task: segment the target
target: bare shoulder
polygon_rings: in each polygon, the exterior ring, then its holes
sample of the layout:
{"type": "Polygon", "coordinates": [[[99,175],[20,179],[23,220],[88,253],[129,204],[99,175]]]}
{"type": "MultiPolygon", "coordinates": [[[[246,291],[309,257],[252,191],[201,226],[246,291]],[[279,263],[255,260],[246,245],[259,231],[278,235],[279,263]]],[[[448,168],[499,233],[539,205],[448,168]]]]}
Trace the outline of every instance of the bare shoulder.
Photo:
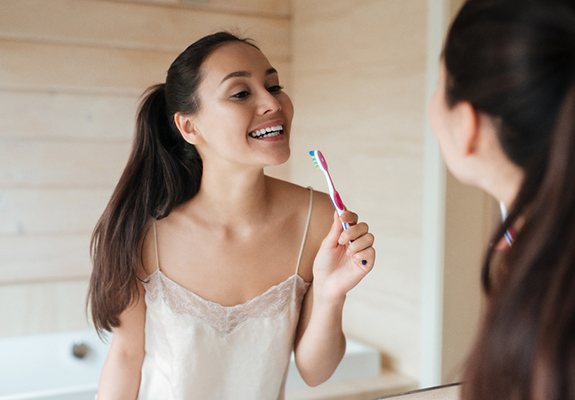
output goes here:
{"type": "Polygon", "coordinates": [[[300,204],[302,199],[306,205],[307,204],[305,201],[309,195],[309,189],[299,185],[286,181],[271,177],[267,177],[267,181],[269,186],[273,191],[276,195],[276,197],[280,202],[293,205],[300,204]]]}
{"type": "MultiPolygon", "coordinates": [[[[319,191],[313,190],[313,196],[312,209],[305,247],[300,269],[300,274],[307,280],[312,280],[312,269],[313,261],[322,241],[326,236],[333,222],[334,209],[331,200],[327,194],[319,191]]],[[[287,210],[291,210],[292,215],[297,215],[301,225],[307,216],[309,208],[310,188],[308,188],[288,182],[272,178],[271,184],[275,186],[276,192],[280,194],[282,206],[287,210]]]]}
{"type": "MultiPolygon", "coordinates": [[[[269,178],[270,185],[272,185],[279,198],[281,203],[288,209],[296,208],[305,215],[307,214],[311,188],[305,187],[289,182],[273,178],[269,178]]],[[[316,226],[323,227],[320,231],[325,230],[326,234],[331,224],[334,210],[329,196],[325,193],[313,190],[313,201],[312,208],[311,225],[316,226]]]]}
{"type": "Polygon", "coordinates": [[[317,248],[327,234],[333,222],[334,208],[328,194],[314,190],[314,197],[312,219],[310,225],[310,231],[309,233],[311,241],[317,243],[317,248]]]}
{"type": "Polygon", "coordinates": [[[300,269],[303,277],[308,281],[313,279],[312,269],[314,260],[323,240],[327,235],[332,225],[333,221],[334,209],[332,205],[331,200],[326,193],[320,192],[313,190],[313,197],[312,213],[308,230],[308,235],[300,269]]]}

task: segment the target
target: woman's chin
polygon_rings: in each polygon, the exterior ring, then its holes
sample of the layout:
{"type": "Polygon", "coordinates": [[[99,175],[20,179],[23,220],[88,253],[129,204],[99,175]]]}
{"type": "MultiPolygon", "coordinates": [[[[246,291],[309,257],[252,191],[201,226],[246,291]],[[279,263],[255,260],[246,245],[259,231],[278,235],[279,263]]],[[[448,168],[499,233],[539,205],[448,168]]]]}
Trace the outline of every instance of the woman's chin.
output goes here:
{"type": "Polygon", "coordinates": [[[288,149],[281,151],[279,151],[269,157],[266,163],[266,165],[271,166],[278,166],[283,164],[287,162],[289,159],[291,153],[289,147],[288,149]]]}

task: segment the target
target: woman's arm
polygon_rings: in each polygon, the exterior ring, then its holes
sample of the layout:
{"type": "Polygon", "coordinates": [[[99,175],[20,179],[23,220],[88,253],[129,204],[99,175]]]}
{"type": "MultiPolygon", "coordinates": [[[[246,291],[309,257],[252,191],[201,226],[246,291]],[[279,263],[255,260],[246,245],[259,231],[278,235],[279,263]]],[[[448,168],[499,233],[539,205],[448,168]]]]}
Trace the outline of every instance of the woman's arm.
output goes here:
{"type": "Polygon", "coordinates": [[[345,352],[345,337],[342,330],[342,313],[346,295],[373,267],[376,252],[372,247],[374,239],[365,223],[357,223],[357,215],[347,211],[340,218],[335,213],[331,228],[319,249],[313,264],[313,284],[306,296],[303,306],[295,342],[295,354],[296,364],[303,379],[309,386],[316,386],[328,379],[336,369],[345,352]],[[347,222],[351,225],[347,231],[342,231],[341,222],[347,222]]]}
{"type": "Polygon", "coordinates": [[[314,302],[313,285],[309,290],[304,301],[297,334],[294,352],[297,367],[303,380],[310,386],[316,386],[327,380],[333,373],[340,362],[345,352],[345,346],[346,340],[342,330],[342,311],[344,301],[325,302],[321,301],[314,302]]]}
{"type": "Polygon", "coordinates": [[[126,399],[136,399],[138,395],[142,363],[144,358],[144,334],[145,314],[144,289],[139,282],[139,296],[134,303],[120,314],[120,326],[114,329],[110,349],[101,374],[97,399],[101,400],[126,399]]]}

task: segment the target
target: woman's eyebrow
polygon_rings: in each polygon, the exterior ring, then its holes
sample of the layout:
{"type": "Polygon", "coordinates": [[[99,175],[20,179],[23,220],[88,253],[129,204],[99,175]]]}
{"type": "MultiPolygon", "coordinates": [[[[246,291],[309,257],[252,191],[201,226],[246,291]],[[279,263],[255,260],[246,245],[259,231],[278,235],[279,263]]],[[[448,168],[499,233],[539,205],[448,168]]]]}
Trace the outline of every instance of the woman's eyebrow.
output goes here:
{"type": "MultiPolygon", "coordinates": [[[[220,85],[225,81],[234,77],[250,77],[253,75],[248,71],[241,70],[239,71],[235,71],[230,73],[224,77],[220,83],[220,85]]],[[[267,69],[265,73],[265,75],[277,74],[277,70],[275,68],[271,67],[271,68],[267,69]]]]}
{"type": "Polygon", "coordinates": [[[247,71],[234,71],[225,76],[220,83],[220,85],[227,80],[234,77],[251,77],[251,73],[247,71]]]}

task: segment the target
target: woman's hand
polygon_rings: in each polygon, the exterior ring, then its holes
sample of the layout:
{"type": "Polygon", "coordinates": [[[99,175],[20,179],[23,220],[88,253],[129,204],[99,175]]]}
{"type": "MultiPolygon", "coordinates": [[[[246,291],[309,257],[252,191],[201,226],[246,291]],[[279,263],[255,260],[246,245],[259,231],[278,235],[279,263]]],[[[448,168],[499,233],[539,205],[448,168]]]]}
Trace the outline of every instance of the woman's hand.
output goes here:
{"type": "Polygon", "coordinates": [[[347,211],[340,216],[334,212],[334,220],[331,228],[321,245],[315,258],[313,267],[314,283],[314,295],[316,299],[340,300],[345,298],[346,293],[358,284],[373,267],[375,259],[374,237],[369,231],[368,225],[362,222],[358,223],[358,216],[354,213],[347,211]],[[344,231],[342,227],[342,222],[349,223],[349,229],[344,231]]]}

